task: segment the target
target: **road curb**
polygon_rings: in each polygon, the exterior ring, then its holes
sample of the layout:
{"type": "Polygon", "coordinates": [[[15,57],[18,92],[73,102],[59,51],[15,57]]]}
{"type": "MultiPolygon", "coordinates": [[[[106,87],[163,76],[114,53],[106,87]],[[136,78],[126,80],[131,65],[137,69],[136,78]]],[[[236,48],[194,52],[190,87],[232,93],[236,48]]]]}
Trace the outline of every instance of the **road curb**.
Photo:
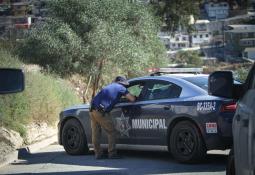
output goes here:
{"type": "Polygon", "coordinates": [[[55,134],[39,142],[37,142],[31,145],[25,147],[27,150],[29,154],[34,153],[39,150],[45,147],[46,147],[51,144],[55,142],[57,142],[57,134],[55,134]]]}
{"type": "Polygon", "coordinates": [[[18,150],[17,150],[15,151],[14,151],[6,155],[3,160],[0,161],[0,168],[6,165],[11,163],[17,159],[18,157],[18,150]]]}
{"type": "Polygon", "coordinates": [[[1,161],[0,162],[0,167],[2,167],[13,162],[18,159],[26,156],[27,155],[34,153],[39,150],[43,148],[48,146],[49,145],[54,143],[57,142],[57,134],[55,134],[45,139],[30,145],[24,147],[14,151],[6,155],[4,159],[1,161]]]}

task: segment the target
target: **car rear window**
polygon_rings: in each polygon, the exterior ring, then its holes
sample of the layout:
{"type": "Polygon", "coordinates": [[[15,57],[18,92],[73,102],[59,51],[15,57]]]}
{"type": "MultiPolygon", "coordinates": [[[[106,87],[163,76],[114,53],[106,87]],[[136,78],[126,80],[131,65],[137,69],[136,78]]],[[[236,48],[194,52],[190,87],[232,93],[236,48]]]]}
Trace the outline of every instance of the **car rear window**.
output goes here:
{"type": "Polygon", "coordinates": [[[207,91],[208,91],[208,76],[197,76],[195,77],[185,77],[181,78],[183,79],[190,82],[191,83],[207,91]]]}

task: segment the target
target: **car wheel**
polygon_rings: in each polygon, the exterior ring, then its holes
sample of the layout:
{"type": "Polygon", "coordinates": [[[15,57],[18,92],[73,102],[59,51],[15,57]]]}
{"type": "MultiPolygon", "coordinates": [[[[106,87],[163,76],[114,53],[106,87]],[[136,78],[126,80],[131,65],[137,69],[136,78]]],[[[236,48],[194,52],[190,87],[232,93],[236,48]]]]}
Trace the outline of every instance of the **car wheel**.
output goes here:
{"type": "Polygon", "coordinates": [[[169,143],[170,147],[170,151],[173,157],[180,162],[185,163],[191,163],[198,162],[205,158],[206,154],[206,148],[201,135],[199,131],[196,126],[192,123],[188,121],[181,121],[174,126],[171,133],[169,143]]]}
{"type": "Polygon", "coordinates": [[[65,150],[68,154],[73,155],[79,155],[88,153],[88,149],[86,137],[83,129],[79,121],[75,119],[71,119],[67,121],[66,122],[63,127],[62,132],[62,142],[65,150]]]}
{"type": "Polygon", "coordinates": [[[226,175],[235,175],[235,167],[234,156],[233,149],[231,149],[230,153],[229,153],[227,165],[226,170],[226,175]]]}

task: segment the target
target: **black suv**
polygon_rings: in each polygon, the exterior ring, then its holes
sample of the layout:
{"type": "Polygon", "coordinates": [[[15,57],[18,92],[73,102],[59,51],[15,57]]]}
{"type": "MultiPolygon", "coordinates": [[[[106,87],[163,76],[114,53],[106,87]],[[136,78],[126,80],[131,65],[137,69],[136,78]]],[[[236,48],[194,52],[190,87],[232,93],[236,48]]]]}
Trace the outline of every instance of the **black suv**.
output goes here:
{"type": "Polygon", "coordinates": [[[245,83],[236,86],[233,82],[233,77],[232,72],[220,71],[212,73],[209,78],[209,93],[217,96],[224,97],[234,98],[238,100],[237,110],[234,117],[232,126],[233,130],[233,147],[230,153],[228,161],[227,170],[227,175],[235,175],[233,174],[242,175],[255,175],[255,62],[249,73],[245,83]]]}

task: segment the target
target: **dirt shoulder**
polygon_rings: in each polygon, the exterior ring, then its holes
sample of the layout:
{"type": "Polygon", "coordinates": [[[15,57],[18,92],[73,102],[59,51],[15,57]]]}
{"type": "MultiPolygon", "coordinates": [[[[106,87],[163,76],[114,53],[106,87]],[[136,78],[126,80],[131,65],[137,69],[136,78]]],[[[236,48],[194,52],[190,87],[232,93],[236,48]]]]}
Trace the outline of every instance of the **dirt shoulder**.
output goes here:
{"type": "Polygon", "coordinates": [[[0,127],[0,162],[4,161],[5,160],[7,155],[20,148],[39,142],[48,138],[54,135],[56,135],[57,131],[57,127],[50,126],[46,123],[33,123],[27,126],[26,125],[27,133],[26,138],[22,138],[19,133],[16,132],[12,130],[2,127],[0,127]]]}

